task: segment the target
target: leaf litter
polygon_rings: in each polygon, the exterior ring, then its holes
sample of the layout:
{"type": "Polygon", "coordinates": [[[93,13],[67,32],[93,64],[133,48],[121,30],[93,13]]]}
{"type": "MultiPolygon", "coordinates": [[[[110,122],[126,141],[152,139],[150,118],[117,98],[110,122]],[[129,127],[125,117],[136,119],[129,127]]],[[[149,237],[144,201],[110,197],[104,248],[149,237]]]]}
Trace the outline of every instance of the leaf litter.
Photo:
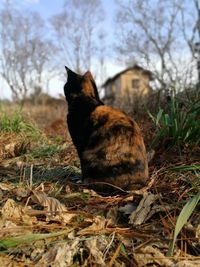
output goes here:
{"type": "Polygon", "coordinates": [[[72,266],[170,266],[178,267],[200,265],[200,236],[199,232],[200,226],[199,206],[195,209],[188,222],[178,236],[173,256],[169,257],[166,256],[173,233],[178,215],[190,196],[194,195],[200,189],[198,161],[192,162],[190,158],[185,159],[177,157],[177,162],[168,163],[168,167],[156,159],[164,157],[155,155],[150,164],[151,181],[149,185],[139,192],[125,192],[112,196],[103,196],[93,189],[88,189],[84,183],[76,184],[76,178],[80,179],[80,171],[77,156],[68,140],[60,146],[60,150],[50,150],[50,145],[47,150],[54,154],[46,155],[39,158],[30,157],[32,145],[27,142],[18,154],[16,144],[23,144],[23,140],[19,142],[19,135],[11,138],[7,135],[0,138],[0,201],[1,205],[0,230],[0,261],[2,266],[53,266],[57,267],[72,266]],[[189,166],[195,166],[195,170],[189,166]]]}

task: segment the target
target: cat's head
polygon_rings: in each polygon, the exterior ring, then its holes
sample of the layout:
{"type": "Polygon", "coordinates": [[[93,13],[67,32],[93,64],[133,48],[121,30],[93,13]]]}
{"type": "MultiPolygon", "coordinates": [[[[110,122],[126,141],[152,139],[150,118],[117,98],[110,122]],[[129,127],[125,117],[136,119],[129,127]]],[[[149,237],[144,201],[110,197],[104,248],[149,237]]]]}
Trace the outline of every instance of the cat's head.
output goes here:
{"type": "Polygon", "coordinates": [[[87,71],[84,75],[80,75],[74,72],[67,67],[65,67],[67,72],[67,81],[64,87],[64,91],[66,99],[68,102],[69,105],[74,99],[82,97],[82,98],[86,97],[89,98],[94,99],[100,102],[100,100],[96,85],[92,75],[90,71],[87,71]]]}

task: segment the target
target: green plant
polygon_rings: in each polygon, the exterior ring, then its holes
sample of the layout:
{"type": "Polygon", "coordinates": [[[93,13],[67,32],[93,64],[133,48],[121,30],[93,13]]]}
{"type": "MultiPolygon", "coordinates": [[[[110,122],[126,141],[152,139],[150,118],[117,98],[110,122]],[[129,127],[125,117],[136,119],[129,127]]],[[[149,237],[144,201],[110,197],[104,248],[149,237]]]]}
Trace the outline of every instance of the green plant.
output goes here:
{"type": "Polygon", "coordinates": [[[11,115],[9,115],[5,113],[0,114],[0,132],[17,133],[24,134],[27,136],[34,137],[38,137],[40,134],[40,132],[38,128],[32,123],[25,120],[22,115],[20,111],[18,111],[11,115]]]}
{"type": "Polygon", "coordinates": [[[178,217],[175,228],[174,232],[174,236],[172,241],[170,244],[167,254],[167,256],[172,256],[173,254],[175,243],[177,237],[182,228],[189,218],[200,200],[200,189],[197,194],[186,203],[178,217]]]}
{"type": "Polygon", "coordinates": [[[41,233],[29,234],[21,236],[4,238],[3,237],[0,241],[0,251],[21,245],[27,244],[35,241],[44,239],[51,238],[67,234],[69,233],[69,230],[66,230],[62,231],[53,233],[39,234],[41,233]]]}
{"type": "Polygon", "coordinates": [[[168,168],[168,170],[181,171],[200,171],[200,164],[195,164],[191,165],[183,165],[171,167],[168,168]]]}
{"type": "Polygon", "coordinates": [[[59,146],[58,146],[54,144],[44,144],[39,147],[35,148],[31,153],[31,157],[36,158],[41,158],[50,157],[56,153],[60,150],[59,146]]]}
{"type": "Polygon", "coordinates": [[[156,116],[153,116],[149,111],[148,113],[152,120],[156,128],[156,135],[151,144],[151,147],[155,147],[157,145],[162,141],[166,141],[165,142],[166,147],[170,147],[177,146],[179,150],[186,145],[199,145],[200,141],[200,134],[199,136],[200,129],[200,125],[199,121],[200,115],[200,107],[199,100],[187,103],[186,101],[182,102],[176,97],[172,97],[169,102],[167,111],[160,109],[156,116]]]}

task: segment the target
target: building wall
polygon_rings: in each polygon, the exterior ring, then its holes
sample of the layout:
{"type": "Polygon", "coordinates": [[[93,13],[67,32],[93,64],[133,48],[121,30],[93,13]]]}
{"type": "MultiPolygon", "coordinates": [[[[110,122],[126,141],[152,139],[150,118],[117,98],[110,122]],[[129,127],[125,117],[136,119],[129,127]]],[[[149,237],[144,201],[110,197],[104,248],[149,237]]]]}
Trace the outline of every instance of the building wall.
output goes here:
{"type": "Polygon", "coordinates": [[[121,80],[120,76],[115,80],[113,86],[114,84],[114,89],[115,95],[117,95],[121,94],[121,80]]]}
{"type": "Polygon", "coordinates": [[[109,84],[105,86],[105,97],[110,97],[112,93],[112,83],[109,83],[109,84]]]}
{"type": "Polygon", "coordinates": [[[121,80],[121,96],[123,96],[128,93],[131,95],[135,95],[143,97],[147,95],[148,95],[150,89],[149,84],[149,75],[146,74],[136,70],[130,70],[120,76],[121,80]],[[133,88],[132,83],[133,80],[139,80],[139,85],[137,89],[137,87],[133,88]]]}
{"type": "Polygon", "coordinates": [[[110,82],[107,86],[106,84],[105,91],[105,97],[109,97],[114,95],[116,93],[116,89],[117,83],[114,82],[116,81],[114,81],[110,82]]]}
{"type": "Polygon", "coordinates": [[[111,105],[123,109],[123,110],[128,112],[130,108],[134,106],[137,110],[137,106],[142,104],[146,102],[151,91],[150,84],[149,86],[150,79],[149,75],[145,73],[138,70],[130,70],[118,76],[119,77],[114,80],[108,84],[105,89],[105,104],[111,105]],[[133,80],[135,81],[139,81],[139,85],[137,82],[133,82],[133,80]]]}

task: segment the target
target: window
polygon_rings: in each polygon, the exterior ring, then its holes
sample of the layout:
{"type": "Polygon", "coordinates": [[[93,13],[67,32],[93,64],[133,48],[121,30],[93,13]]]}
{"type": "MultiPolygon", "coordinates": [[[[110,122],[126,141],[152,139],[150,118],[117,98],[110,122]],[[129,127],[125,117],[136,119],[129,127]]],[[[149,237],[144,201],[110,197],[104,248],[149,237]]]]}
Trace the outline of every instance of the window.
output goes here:
{"type": "Polygon", "coordinates": [[[137,89],[140,87],[140,80],[138,79],[133,79],[132,82],[132,88],[137,89]]]}

